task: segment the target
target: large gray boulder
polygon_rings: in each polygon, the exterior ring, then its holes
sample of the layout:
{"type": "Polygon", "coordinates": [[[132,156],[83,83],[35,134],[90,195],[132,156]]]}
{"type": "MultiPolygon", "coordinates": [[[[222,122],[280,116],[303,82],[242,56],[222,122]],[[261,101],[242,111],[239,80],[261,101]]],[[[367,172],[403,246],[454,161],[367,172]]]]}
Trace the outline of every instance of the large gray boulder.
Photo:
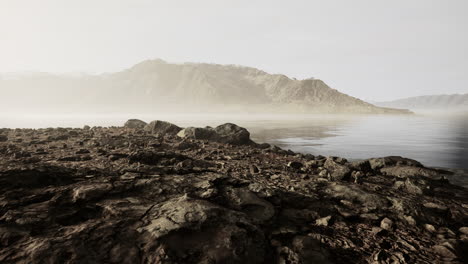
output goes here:
{"type": "Polygon", "coordinates": [[[219,141],[223,142],[224,143],[237,144],[235,145],[247,144],[251,143],[250,137],[250,133],[244,128],[231,123],[228,123],[218,126],[214,129],[215,131],[219,136],[219,141]]]}
{"type": "Polygon", "coordinates": [[[210,127],[203,128],[195,127],[187,127],[179,132],[177,135],[182,138],[186,138],[200,140],[215,140],[218,136],[214,130],[210,127]]]}
{"type": "Polygon", "coordinates": [[[141,120],[137,119],[129,119],[124,125],[124,127],[134,129],[143,129],[147,124],[147,123],[141,120]]]}
{"type": "Polygon", "coordinates": [[[346,160],[334,157],[331,157],[327,158],[324,164],[324,167],[329,171],[330,175],[330,180],[336,181],[344,179],[350,175],[351,171],[349,167],[345,165],[346,161],[346,160]]]}
{"type": "Polygon", "coordinates": [[[144,130],[149,132],[153,134],[164,135],[168,134],[169,135],[175,135],[183,129],[179,127],[178,126],[168,122],[164,121],[157,120],[151,122],[144,127],[144,130]]]}
{"type": "Polygon", "coordinates": [[[199,140],[208,140],[222,143],[226,143],[236,145],[240,145],[251,144],[252,142],[250,139],[250,133],[246,129],[231,123],[226,123],[215,128],[207,127],[203,128],[189,127],[184,129],[180,131],[177,135],[182,138],[196,139],[199,140]]]}

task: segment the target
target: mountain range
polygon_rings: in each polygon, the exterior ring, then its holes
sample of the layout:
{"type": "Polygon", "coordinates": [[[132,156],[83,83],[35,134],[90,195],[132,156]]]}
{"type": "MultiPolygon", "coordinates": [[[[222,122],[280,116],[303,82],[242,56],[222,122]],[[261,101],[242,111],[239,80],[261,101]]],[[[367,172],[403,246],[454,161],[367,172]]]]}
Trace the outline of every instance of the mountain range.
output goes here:
{"type": "Polygon", "coordinates": [[[410,111],[376,106],[333,89],[320,79],[296,80],[280,74],[270,74],[254,68],[232,65],[197,63],[172,64],[159,59],[144,61],[128,69],[119,72],[94,75],[65,75],[41,73],[10,76],[0,76],[1,104],[9,109],[38,110],[57,109],[74,112],[113,111],[149,112],[154,111],[189,112],[235,112],[286,113],[333,113],[406,114],[410,111]]]}
{"type": "Polygon", "coordinates": [[[386,107],[401,108],[413,110],[442,110],[446,111],[455,110],[468,110],[468,93],[464,94],[438,95],[430,95],[413,97],[405,98],[397,100],[384,102],[376,102],[375,104],[379,106],[386,107]]]}

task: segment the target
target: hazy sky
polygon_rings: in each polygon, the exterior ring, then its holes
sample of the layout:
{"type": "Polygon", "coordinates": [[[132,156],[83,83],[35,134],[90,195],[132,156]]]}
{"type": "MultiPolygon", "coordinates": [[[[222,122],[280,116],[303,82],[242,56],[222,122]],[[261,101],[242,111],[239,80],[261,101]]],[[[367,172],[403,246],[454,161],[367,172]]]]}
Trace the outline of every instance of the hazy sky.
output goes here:
{"type": "Polygon", "coordinates": [[[283,73],[291,77],[302,78],[314,77],[322,79],[334,88],[351,95],[370,100],[383,100],[427,94],[452,93],[468,93],[468,0],[462,0],[314,0],[295,1],[253,0],[190,0],[184,1],[172,0],[164,1],[152,0],[0,0],[0,72],[33,71],[60,72],[108,72],[121,70],[146,59],[161,58],[170,62],[211,62],[223,64],[238,64],[256,67],[272,73],[283,73]]]}

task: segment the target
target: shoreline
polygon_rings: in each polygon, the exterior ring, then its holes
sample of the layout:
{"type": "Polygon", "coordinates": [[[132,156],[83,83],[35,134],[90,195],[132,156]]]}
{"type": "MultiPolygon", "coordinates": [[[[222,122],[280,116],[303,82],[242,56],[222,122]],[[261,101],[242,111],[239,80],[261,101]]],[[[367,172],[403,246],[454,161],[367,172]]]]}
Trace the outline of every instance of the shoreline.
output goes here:
{"type": "Polygon", "coordinates": [[[450,183],[443,171],[423,166],[417,161],[396,156],[353,161],[337,157],[326,157],[295,153],[267,144],[258,144],[252,141],[248,131],[233,124],[226,124],[212,128],[182,128],[160,120],[147,124],[138,120],[131,120],[122,127],[69,129],[63,128],[1,130],[0,147],[0,229],[1,233],[0,262],[103,262],[232,263],[312,263],[388,263],[441,262],[462,263],[468,260],[468,189],[450,183]]]}

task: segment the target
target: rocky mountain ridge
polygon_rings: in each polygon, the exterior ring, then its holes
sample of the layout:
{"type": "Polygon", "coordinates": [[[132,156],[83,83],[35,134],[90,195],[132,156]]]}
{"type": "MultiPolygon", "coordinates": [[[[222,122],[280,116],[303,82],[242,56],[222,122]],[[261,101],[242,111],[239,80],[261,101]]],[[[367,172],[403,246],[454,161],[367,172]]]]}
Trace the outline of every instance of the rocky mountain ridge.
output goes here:
{"type": "Polygon", "coordinates": [[[45,107],[91,109],[114,109],[142,111],[164,110],[174,112],[225,112],[298,113],[364,113],[379,114],[388,113],[401,114],[409,111],[378,107],[332,89],[322,81],[317,79],[295,80],[279,74],[269,74],[258,69],[240,66],[196,63],[173,64],[158,60],[149,60],[140,63],[124,71],[99,75],[77,76],[69,76],[40,74],[21,78],[0,80],[0,84],[5,102],[18,102],[20,108],[35,106],[40,102],[45,107]]]}
{"type": "Polygon", "coordinates": [[[401,108],[414,110],[413,109],[441,110],[468,110],[468,93],[464,94],[437,95],[420,96],[405,98],[397,100],[384,102],[376,102],[375,105],[386,107],[401,108]]]}

